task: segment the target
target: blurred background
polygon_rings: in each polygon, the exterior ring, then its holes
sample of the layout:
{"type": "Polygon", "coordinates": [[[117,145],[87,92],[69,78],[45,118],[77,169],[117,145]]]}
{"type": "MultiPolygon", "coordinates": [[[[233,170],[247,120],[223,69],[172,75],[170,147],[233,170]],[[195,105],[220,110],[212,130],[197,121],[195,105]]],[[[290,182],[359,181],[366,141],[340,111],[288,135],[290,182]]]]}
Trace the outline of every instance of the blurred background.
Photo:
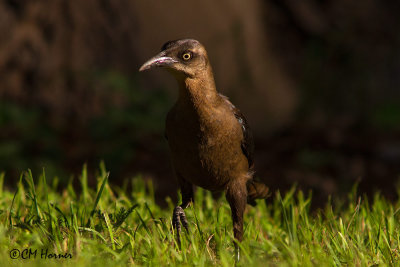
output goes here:
{"type": "Polygon", "coordinates": [[[85,162],[94,171],[102,159],[111,173],[110,182],[119,184],[137,175],[153,180],[161,203],[167,195],[174,197],[176,188],[169,159],[167,144],[163,137],[165,116],[177,97],[176,83],[171,76],[161,70],[138,73],[140,65],[157,53],[165,41],[182,38],[196,38],[206,46],[214,70],[217,86],[247,117],[255,136],[257,176],[275,190],[286,190],[296,183],[301,188],[313,191],[314,198],[325,200],[329,194],[344,194],[358,181],[361,192],[369,193],[379,190],[390,198],[395,198],[400,172],[400,23],[398,16],[399,1],[294,0],[204,1],[74,0],[39,0],[35,1],[1,0],[0,5],[0,171],[5,171],[7,183],[12,187],[22,171],[30,168],[38,174],[44,166],[49,179],[57,175],[63,184],[73,176],[78,176],[85,162]]]}

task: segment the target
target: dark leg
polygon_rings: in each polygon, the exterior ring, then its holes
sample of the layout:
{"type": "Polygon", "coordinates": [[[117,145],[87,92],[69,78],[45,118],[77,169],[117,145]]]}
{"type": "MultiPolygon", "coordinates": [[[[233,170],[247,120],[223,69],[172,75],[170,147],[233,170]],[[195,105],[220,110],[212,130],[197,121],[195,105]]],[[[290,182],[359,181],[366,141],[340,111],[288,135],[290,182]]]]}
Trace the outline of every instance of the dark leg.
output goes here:
{"type": "Polygon", "coordinates": [[[188,224],[184,210],[192,201],[193,203],[193,188],[192,184],[183,179],[180,175],[176,175],[178,176],[178,181],[181,189],[182,199],[182,203],[180,206],[176,206],[173,212],[172,224],[173,224],[174,229],[176,229],[177,233],[177,241],[180,247],[180,241],[181,223],[186,230],[188,233],[188,224]]]}
{"type": "Polygon", "coordinates": [[[232,215],[233,227],[235,241],[234,246],[235,244],[235,253],[236,257],[235,260],[239,262],[240,257],[240,253],[239,248],[237,242],[241,242],[243,239],[243,215],[246,207],[247,197],[247,193],[246,184],[239,181],[232,181],[227,188],[226,194],[226,198],[230,205],[232,215]]]}
{"type": "Polygon", "coordinates": [[[181,191],[182,198],[182,202],[181,207],[184,209],[188,207],[190,203],[192,203],[194,202],[193,195],[193,185],[182,178],[180,178],[178,179],[181,191]]]}

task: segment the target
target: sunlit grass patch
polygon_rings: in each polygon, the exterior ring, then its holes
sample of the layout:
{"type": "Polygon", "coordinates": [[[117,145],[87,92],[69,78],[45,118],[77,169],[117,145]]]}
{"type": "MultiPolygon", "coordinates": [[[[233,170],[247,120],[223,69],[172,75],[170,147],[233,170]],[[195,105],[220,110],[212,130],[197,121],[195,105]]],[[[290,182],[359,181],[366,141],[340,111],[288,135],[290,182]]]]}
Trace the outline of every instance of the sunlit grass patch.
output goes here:
{"type": "MultiPolygon", "coordinates": [[[[121,266],[126,264],[159,266],[174,265],[187,266],[234,265],[234,252],[230,208],[224,197],[214,200],[210,192],[198,189],[195,195],[195,204],[186,209],[190,228],[188,233],[182,232],[182,249],[178,248],[171,225],[171,215],[175,203],[168,199],[168,207],[162,208],[156,204],[152,183],[139,178],[132,179],[133,190],[129,192],[110,183],[112,176],[101,164],[97,177],[97,187],[88,187],[86,167],[79,176],[80,188],[74,189],[71,183],[60,191],[56,183],[48,183],[44,173],[33,174],[29,171],[22,174],[14,192],[3,188],[5,176],[0,174],[0,261],[10,265],[40,265],[47,264],[72,266],[111,265],[121,266]]],[[[378,194],[370,201],[365,197],[358,197],[355,186],[347,199],[339,201],[334,198],[322,210],[310,211],[311,195],[293,189],[283,194],[278,192],[272,196],[272,205],[260,200],[255,208],[248,205],[245,216],[245,233],[241,248],[242,256],[238,266],[289,265],[353,265],[368,266],[376,264],[396,265],[399,260],[399,218],[400,202],[391,203],[378,194]]]]}

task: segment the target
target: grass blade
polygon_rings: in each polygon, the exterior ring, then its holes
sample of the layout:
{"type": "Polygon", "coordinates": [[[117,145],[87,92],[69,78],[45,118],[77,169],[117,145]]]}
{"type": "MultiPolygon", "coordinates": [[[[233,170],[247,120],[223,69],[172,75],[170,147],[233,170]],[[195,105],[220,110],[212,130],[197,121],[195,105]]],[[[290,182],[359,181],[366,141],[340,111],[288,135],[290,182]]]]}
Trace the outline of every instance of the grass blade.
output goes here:
{"type": "Polygon", "coordinates": [[[97,206],[99,202],[105,186],[108,180],[109,175],[109,171],[108,173],[106,173],[104,177],[100,188],[96,196],[96,197],[92,210],[90,214],[90,216],[86,225],[86,227],[89,227],[91,220],[96,210],[97,206]]]}

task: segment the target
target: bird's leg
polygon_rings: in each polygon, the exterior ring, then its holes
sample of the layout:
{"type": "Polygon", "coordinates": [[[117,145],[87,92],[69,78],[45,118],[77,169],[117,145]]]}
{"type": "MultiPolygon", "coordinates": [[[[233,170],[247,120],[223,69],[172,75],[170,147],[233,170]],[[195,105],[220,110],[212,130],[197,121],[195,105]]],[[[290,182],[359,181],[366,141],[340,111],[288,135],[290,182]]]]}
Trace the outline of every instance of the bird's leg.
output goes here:
{"type": "Polygon", "coordinates": [[[188,233],[189,229],[188,228],[188,224],[184,210],[184,209],[188,207],[191,202],[193,202],[193,188],[192,184],[188,182],[178,175],[178,181],[180,185],[182,198],[182,203],[180,206],[176,206],[173,212],[173,216],[172,220],[173,228],[176,229],[177,235],[177,242],[180,247],[180,241],[181,223],[188,233]]]}
{"type": "Polygon", "coordinates": [[[231,181],[227,188],[226,194],[226,198],[230,206],[233,224],[233,229],[235,241],[234,243],[235,249],[235,261],[238,262],[240,258],[240,250],[237,242],[241,242],[243,239],[243,217],[246,206],[247,198],[246,182],[242,183],[241,181],[231,181]]]}

